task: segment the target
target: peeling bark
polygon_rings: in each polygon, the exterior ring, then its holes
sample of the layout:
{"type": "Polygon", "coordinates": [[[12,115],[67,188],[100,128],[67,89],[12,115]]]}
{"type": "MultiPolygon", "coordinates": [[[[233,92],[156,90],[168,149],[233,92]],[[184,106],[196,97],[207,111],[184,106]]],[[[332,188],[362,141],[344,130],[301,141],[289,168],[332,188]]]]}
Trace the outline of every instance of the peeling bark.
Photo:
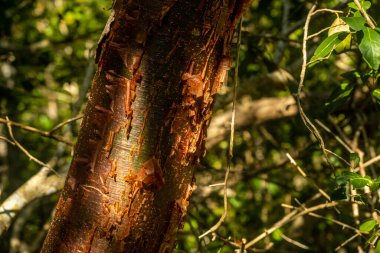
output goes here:
{"type": "Polygon", "coordinates": [[[250,1],[218,0],[187,1],[183,0],[118,0],[114,3],[112,16],[99,42],[97,61],[98,65],[73,159],[56,213],[41,252],[170,252],[174,249],[176,232],[182,225],[189,204],[188,200],[194,188],[194,170],[204,152],[204,142],[216,93],[231,63],[229,46],[233,37],[235,23],[250,1]]]}

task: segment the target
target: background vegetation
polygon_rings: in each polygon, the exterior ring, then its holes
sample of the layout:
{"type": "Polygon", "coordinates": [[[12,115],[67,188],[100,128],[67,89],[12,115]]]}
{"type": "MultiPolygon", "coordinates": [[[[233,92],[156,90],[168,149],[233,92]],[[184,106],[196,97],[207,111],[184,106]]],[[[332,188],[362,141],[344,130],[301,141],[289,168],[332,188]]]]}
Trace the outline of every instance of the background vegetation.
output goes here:
{"type": "MultiPolygon", "coordinates": [[[[308,66],[303,89],[299,95],[306,115],[318,131],[310,132],[297,112],[296,97],[302,64],[303,27],[314,2],[301,0],[255,0],[244,18],[240,51],[238,101],[233,164],[228,186],[229,209],[227,219],[217,233],[197,238],[218,221],[223,212],[223,183],[227,161],[229,117],[231,111],[233,72],[219,94],[209,135],[208,152],[196,174],[197,188],[194,192],[184,228],[179,234],[176,252],[230,252],[236,249],[261,252],[347,252],[374,251],[379,234],[379,166],[380,142],[379,89],[380,39],[374,36],[370,42],[366,35],[368,25],[358,19],[352,24],[343,17],[362,17],[351,1],[325,0],[317,7],[339,10],[343,13],[321,12],[314,15],[309,26],[310,35],[332,26],[338,15],[345,20],[339,34],[326,30],[309,39],[307,45],[307,54],[316,64],[308,66]],[[257,244],[248,243],[257,237],[257,244]],[[326,149],[321,149],[321,139],[326,149]],[[325,42],[325,48],[317,47],[325,42]]],[[[77,116],[81,114],[95,67],[93,58],[97,42],[110,12],[111,2],[96,0],[82,0],[72,1],[22,0],[12,1],[0,0],[0,8],[0,161],[0,204],[41,169],[42,165],[32,160],[32,156],[50,165],[62,178],[70,163],[73,143],[76,139],[80,122],[77,116]],[[9,124],[5,116],[23,125],[9,124]],[[63,122],[68,123],[52,132],[53,128],[63,122]],[[37,131],[27,131],[26,126],[33,126],[37,131]],[[30,154],[26,154],[19,147],[24,147],[30,154]]],[[[11,227],[0,236],[0,252],[38,252],[48,227],[49,221],[59,195],[57,187],[27,204],[12,220],[11,227]]],[[[370,4],[362,2],[375,25],[380,22],[380,4],[378,0],[372,0],[370,4]]],[[[378,28],[374,32],[380,37],[378,28]]]]}

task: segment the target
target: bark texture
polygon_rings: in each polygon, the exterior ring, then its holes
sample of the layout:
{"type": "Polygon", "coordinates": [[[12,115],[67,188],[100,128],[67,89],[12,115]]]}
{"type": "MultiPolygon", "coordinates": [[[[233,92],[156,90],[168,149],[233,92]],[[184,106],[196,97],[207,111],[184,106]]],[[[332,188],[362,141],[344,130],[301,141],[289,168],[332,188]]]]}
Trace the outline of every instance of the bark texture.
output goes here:
{"type": "Polygon", "coordinates": [[[114,2],[113,12],[98,45],[98,65],[72,163],[58,204],[56,213],[41,252],[171,252],[175,244],[176,231],[181,227],[187,210],[189,197],[194,189],[194,169],[203,153],[206,130],[209,123],[215,95],[231,63],[229,47],[234,34],[234,25],[250,1],[224,0],[118,0],[114,2]]]}

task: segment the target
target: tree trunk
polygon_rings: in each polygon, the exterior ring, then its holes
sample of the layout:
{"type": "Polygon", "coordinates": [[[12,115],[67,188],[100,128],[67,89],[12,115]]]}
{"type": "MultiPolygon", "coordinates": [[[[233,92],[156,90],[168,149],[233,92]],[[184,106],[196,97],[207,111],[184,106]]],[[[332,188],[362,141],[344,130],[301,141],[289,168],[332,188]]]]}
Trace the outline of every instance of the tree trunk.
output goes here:
{"type": "Polygon", "coordinates": [[[204,152],[204,142],[215,95],[231,63],[229,46],[233,37],[235,23],[250,0],[127,0],[115,0],[113,11],[99,42],[97,59],[98,65],[70,170],[57,206],[57,210],[41,252],[171,252],[175,244],[175,234],[182,225],[188,206],[188,199],[194,188],[194,170],[204,152]]]}

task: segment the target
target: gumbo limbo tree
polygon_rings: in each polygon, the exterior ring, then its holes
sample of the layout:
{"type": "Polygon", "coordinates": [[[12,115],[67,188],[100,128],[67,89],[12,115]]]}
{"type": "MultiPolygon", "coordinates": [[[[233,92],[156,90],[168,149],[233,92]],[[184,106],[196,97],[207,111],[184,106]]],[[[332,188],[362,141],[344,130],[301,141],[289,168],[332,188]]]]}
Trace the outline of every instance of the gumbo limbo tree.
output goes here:
{"type": "Polygon", "coordinates": [[[171,252],[175,244],[176,231],[181,227],[187,210],[189,197],[194,189],[194,170],[204,152],[204,142],[216,93],[231,65],[230,45],[233,38],[235,25],[244,10],[249,4],[249,0],[201,0],[197,1],[175,0],[116,0],[110,17],[99,41],[96,59],[98,65],[71,165],[62,194],[59,200],[55,216],[41,252],[171,252]]]}

